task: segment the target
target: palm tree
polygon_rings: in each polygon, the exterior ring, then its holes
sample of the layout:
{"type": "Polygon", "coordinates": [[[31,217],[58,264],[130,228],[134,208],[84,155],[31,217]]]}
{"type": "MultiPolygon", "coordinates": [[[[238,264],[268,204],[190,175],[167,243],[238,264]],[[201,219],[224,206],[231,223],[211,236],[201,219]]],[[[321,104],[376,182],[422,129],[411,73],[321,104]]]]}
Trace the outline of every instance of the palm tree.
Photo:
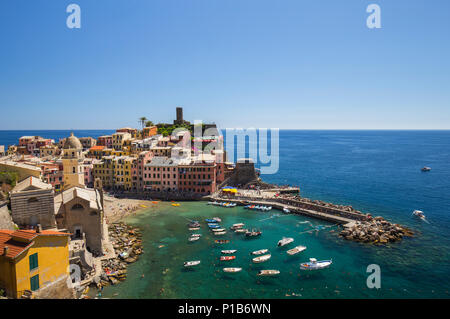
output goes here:
{"type": "Polygon", "coordinates": [[[145,124],[146,127],[149,127],[154,125],[152,121],[148,120],[150,121],[146,121],[145,124]]]}
{"type": "Polygon", "coordinates": [[[147,120],[147,118],[146,117],[142,117],[140,119],[139,117],[139,122],[141,125],[143,129],[145,125],[145,123],[147,120]]]}

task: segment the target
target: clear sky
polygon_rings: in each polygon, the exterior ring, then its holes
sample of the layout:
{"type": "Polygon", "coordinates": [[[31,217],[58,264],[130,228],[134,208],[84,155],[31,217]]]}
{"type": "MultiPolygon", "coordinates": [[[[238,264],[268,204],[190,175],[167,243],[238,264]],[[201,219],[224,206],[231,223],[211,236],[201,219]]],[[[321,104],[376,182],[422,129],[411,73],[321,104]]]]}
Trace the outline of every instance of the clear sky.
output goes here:
{"type": "Polygon", "coordinates": [[[0,130],[17,129],[107,129],[128,126],[138,127],[138,117],[145,116],[155,122],[173,121],[176,107],[183,106],[186,120],[214,121],[221,127],[269,127],[304,129],[450,129],[450,0],[221,0],[1,0],[0,5],[0,130]],[[369,29],[366,25],[366,6],[376,2],[381,8],[382,29],[369,29]],[[66,6],[76,2],[81,8],[81,29],[69,29],[66,25],[66,6]]]}

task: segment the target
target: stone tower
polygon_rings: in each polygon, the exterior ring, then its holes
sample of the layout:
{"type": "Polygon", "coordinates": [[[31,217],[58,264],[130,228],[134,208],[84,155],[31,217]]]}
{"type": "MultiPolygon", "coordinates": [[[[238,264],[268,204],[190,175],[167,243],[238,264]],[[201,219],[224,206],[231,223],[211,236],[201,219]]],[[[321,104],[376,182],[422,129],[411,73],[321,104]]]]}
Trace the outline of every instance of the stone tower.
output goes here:
{"type": "Polygon", "coordinates": [[[73,187],[78,187],[85,188],[84,180],[83,157],[82,150],[83,148],[81,143],[77,137],[76,138],[72,132],[70,137],[66,139],[63,149],[63,155],[62,159],[63,163],[64,187],[64,191],[73,187]]]}

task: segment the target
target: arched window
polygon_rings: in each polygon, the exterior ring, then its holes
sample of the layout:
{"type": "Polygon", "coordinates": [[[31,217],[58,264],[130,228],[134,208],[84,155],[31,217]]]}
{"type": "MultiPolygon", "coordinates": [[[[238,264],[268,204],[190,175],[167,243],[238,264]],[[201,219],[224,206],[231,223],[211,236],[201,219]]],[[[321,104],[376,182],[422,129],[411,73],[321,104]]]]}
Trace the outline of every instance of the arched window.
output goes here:
{"type": "Polygon", "coordinates": [[[84,207],[80,204],[77,204],[73,205],[71,209],[72,211],[75,210],[84,210],[84,207]]]}

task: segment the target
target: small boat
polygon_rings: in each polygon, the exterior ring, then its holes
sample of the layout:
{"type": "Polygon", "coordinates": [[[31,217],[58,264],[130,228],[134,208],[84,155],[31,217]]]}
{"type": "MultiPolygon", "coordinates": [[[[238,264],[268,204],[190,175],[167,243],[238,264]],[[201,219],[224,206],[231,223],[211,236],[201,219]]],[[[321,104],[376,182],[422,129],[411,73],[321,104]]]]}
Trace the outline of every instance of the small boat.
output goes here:
{"type": "Polygon", "coordinates": [[[261,255],[266,253],[270,250],[266,249],[262,249],[260,250],[254,251],[250,254],[255,255],[261,255]]]}
{"type": "Polygon", "coordinates": [[[224,228],[212,228],[211,230],[214,232],[221,232],[227,230],[224,228]]]}
{"type": "Polygon", "coordinates": [[[199,234],[191,234],[191,237],[200,237],[203,235],[199,234]]]}
{"type": "Polygon", "coordinates": [[[420,219],[425,220],[425,216],[423,212],[423,211],[418,210],[414,210],[412,214],[415,216],[419,217],[420,219]]]}
{"type": "Polygon", "coordinates": [[[283,207],[283,212],[286,213],[290,213],[290,210],[289,209],[285,207],[284,209],[283,207]]]}
{"type": "Polygon", "coordinates": [[[192,242],[192,241],[196,241],[200,239],[200,237],[189,237],[188,240],[192,242]]]}
{"type": "Polygon", "coordinates": [[[213,220],[218,223],[222,222],[222,220],[218,217],[213,217],[213,220]]]}
{"type": "Polygon", "coordinates": [[[314,258],[310,258],[310,261],[305,263],[300,264],[300,269],[305,270],[316,270],[323,269],[328,267],[332,264],[332,260],[328,260],[318,261],[314,258]]]}
{"type": "Polygon", "coordinates": [[[234,203],[228,203],[228,205],[226,205],[226,207],[231,208],[236,206],[238,204],[234,203]]]}
{"type": "Polygon", "coordinates": [[[270,259],[271,258],[271,254],[266,254],[268,255],[264,255],[257,257],[256,257],[251,260],[255,263],[261,263],[266,261],[270,259]]]}
{"type": "Polygon", "coordinates": [[[200,264],[201,261],[199,260],[195,261],[190,261],[184,262],[184,267],[190,267],[195,266],[199,264],[200,264]]]}
{"type": "Polygon", "coordinates": [[[260,276],[272,276],[280,274],[280,271],[278,270],[260,270],[257,275],[260,276]]]}
{"type": "Polygon", "coordinates": [[[236,259],[236,256],[221,256],[220,259],[222,261],[230,261],[236,259]]]}
{"type": "Polygon", "coordinates": [[[242,228],[244,225],[244,223],[238,223],[234,224],[229,228],[234,229],[242,228]]]}
{"type": "Polygon", "coordinates": [[[248,231],[245,233],[246,237],[256,237],[261,236],[262,232],[258,230],[259,231],[255,230],[251,230],[253,231],[248,231]]]}
{"type": "Polygon", "coordinates": [[[159,202],[157,201],[152,201],[153,204],[157,204],[159,202]]]}
{"type": "Polygon", "coordinates": [[[294,239],[292,238],[287,238],[283,237],[280,241],[279,239],[277,246],[278,244],[278,247],[281,247],[286,245],[294,241],[294,239]]]}
{"type": "Polygon", "coordinates": [[[219,236],[227,234],[226,233],[226,231],[222,231],[220,232],[214,232],[214,235],[219,236]]]}
{"type": "Polygon", "coordinates": [[[237,233],[244,233],[248,232],[248,229],[239,228],[234,230],[236,234],[237,233]]]}
{"type": "Polygon", "coordinates": [[[212,229],[220,228],[221,226],[217,224],[208,224],[208,227],[212,229]]]}
{"type": "Polygon", "coordinates": [[[190,227],[189,230],[192,231],[198,230],[201,228],[197,227],[190,227]]]}
{"type": "Polygon", "coordinates": [[[172,203],[171,205],[175,207],[177,207],[181,205],[177,203],[176,203],[172,203]]]}
{"type": "Polygon", "coordinates": [[[214,219],[206,219],[204,220],[208,223],[216,223],[218,222],[214,219]]]}
{"type": "Polygon", "coordinates": [[[225,272],[232,273],[239,272],[243,269],[241,268],[235,267],[231,267],[229,268],[223,268],[223,271],[225,272]]]}
{"type": "Polygon", "coordinates": [[[426,166],[422,168],[421,171],[424,172],[430,171],[431,169],[432,168],[426,166]]]}
{"type": "Polygon", "coordinates": [[[301,246],[297,246],[287,251],[287,254],[292,255],[294,255],[303,251],[306,250],[307,247],[303,246],[299,245],[301,246]]]}
{"type": "Polygon", "coordinates": [[[208,202],[208,205],[216,205],[219,203],[215,201],[216,202],[208,202]]]}
{"type": "Polygon", "coordinates": [[[238,250],[222,250],[221,253],[224,254],[231,254],[236,252],[238,250]]]}
{"type": "Polygon", "coordinates": [[[213,241],[218,244],[224,244],[229,243],[229,240],[219,240],[221,239],[213,241]]]}

